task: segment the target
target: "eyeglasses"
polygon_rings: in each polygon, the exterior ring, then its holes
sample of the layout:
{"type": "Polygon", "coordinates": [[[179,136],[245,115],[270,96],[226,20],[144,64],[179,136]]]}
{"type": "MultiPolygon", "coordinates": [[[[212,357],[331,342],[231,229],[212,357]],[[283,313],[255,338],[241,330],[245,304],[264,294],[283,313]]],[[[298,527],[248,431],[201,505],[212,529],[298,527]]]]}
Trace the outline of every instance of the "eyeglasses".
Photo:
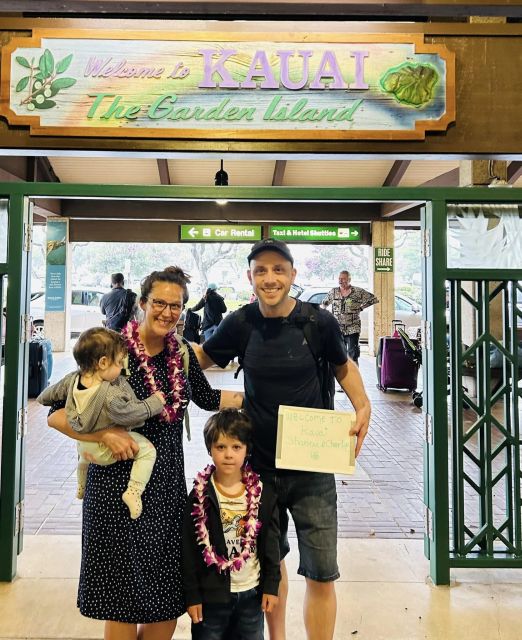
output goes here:
{"type": "Polygon", "coordinates": [[[174,313],[180,313],[185,305],[177,303],[169,303],[163,300],[157,299],[153,299],[147,298],[151,305],[153,311],[157,313],[161,313],[168,307],[171,314],[174,313]]]}

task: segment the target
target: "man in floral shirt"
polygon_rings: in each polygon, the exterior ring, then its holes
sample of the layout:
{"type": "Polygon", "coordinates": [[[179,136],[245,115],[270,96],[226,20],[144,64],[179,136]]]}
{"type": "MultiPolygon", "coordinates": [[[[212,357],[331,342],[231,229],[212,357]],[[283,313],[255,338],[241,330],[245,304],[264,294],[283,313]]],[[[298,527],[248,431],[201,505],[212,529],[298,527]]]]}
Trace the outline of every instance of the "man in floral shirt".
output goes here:
{"type": "Polygon", "coordinates": [[[326,307],[332,303],[332,313],[339,323],[346,346],[349,358],[357,364],[360,354],[359,338],[361,329],[360,313],[366,308],[379,302],[376,296],[362,288],[351,285],[351,277],[349,272],[344,270],[339,273],[339,287],[332,288],[327,296],[323,301],[322,306],[326,307]]]}

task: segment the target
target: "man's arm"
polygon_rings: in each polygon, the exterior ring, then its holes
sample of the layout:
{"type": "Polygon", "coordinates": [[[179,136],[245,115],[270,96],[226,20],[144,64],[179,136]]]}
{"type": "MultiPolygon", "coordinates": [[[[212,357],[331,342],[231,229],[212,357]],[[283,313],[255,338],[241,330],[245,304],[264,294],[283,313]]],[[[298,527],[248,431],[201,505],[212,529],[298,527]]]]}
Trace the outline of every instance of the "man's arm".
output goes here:
{"type": "Polygon", "coordinates": [[[375,304],[379,303],[379,299],[372,293],[365,290],[364,291],[365,295],[364,296],[362,304],[362,309],[365,309],[375,304]]]}
{"type": "Polygon", "coordinates": [[[356,412],[356,423],[349,433],[352,435],[357,435],[357,442],[355,456],[359,454],[365,437],[368,431],[371,412],[371,405],[366,393],[359,369],[354,362],[348,359],[346,363],[335,366],[335,374],[336,378],[350,400],[356,412]]]}
{"type": "Polygon", "coordinates": [[[190,343],[191,347],[192,347],[200,365],[203,370],[206,369],[215,364],[215,363],[208,355],[204,350],[202,345],[194,343],[190,343]]]}
{"type": "Polygon", "coordinates": [[[238,392],[225,390],[221,390],[221,396],[219,409],[228,408],[232,408],[241,409],[243,405],[244,398],[244,394],[242,392],[238,392]]]}
{"type": "Polygon", "coordinates": [[[322,308],[326,308],[332,302],[334,293],[334,290],[332,289],[323,300],[321,304],[322,308]]]}

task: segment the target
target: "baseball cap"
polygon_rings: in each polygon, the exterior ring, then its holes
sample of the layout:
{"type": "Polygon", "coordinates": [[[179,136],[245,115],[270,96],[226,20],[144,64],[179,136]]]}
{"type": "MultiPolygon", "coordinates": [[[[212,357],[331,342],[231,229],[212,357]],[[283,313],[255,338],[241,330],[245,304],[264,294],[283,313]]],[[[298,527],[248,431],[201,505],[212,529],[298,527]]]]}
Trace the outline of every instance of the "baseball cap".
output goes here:
{"type": "Polygon", "coordinates": [[[290,261],[293,266],[294,262],[294,259],[287,244],[281,241],[269,238],[256,242],[253,246],[247,258],[249,265],[251,261],[255,256],[264,251],[274,251],[280,253],[286,260],[290,261]]]}
{"type": "Polygon", "coordinates": [[[217,284],[213,282],[209,282],[211,283],[208,283],[207,288],[213,290],[217,290],[218,288],[217,284]]]}

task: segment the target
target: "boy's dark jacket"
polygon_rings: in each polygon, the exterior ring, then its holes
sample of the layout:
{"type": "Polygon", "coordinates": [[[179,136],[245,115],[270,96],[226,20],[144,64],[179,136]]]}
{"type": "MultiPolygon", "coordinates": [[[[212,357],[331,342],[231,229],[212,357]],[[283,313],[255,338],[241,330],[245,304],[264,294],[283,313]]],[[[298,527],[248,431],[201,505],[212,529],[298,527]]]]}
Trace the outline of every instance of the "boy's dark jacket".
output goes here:
{"type": "MultiPolygon", "coordinates": [[[[230,598],[230,572],[219,573],[215,564],[207,567],[203,559],[202,545],[197,544],[194,520],[192,513],[194,501],[194,490],[189,495],[184,514],[182,565],[183,581],[187,607],[202,603],[227,603],[230,598]]],[[[276,496],[271,488],[263,484],[258,517],[262,525],[256,541],[257,553],[260,565],[260,580],[258,592],[277,596],[281,576],[280,571],[279,536],[279,515],[276,496]]],[[[207,525],[211,544],[214,545],[218,554],[228,558],[221,519],[218,500],[212,483],[209,480],[208,487],[209,506],[207,525]]]]}

